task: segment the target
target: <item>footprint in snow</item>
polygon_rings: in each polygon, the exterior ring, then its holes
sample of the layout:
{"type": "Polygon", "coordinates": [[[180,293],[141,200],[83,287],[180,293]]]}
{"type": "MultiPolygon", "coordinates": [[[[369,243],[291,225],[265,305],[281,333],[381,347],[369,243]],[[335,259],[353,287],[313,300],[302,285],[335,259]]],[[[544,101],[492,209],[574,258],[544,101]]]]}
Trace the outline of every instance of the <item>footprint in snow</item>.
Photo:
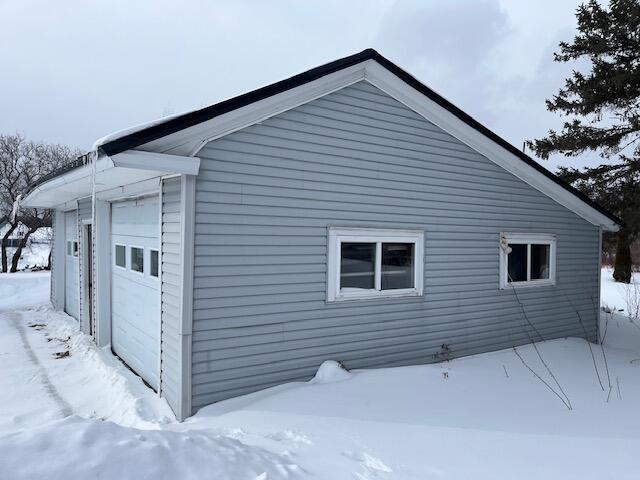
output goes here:
{"type": "Polygon", "coordinates": [[[280,442],[290,442],[296,444],[302,444],[311,445],[313,442],[305,435],[300,433],[293,430],[284,430],[282,431],[266,435],[266,439],[267,438],[280,442]]]}
{"type": "Polygon", "coordinates": [[[380,459],[365,452],[360,453],[348,451],[346,451],[341,454],[350,459],[359,462],[364,472],[354,472],[354,475],[360,480],[369,480],[377,478],[384,478],[380,476],[392,472],[392,469],[388,466],[380,459]]]}
{"type": "Polygon", "coordinates": [[[225,430],[225,436],[232,438],[236,440],[240,440],[242,437],[246,436],[246,432],[243,429],[239,428],[230,428],[225,430]]]}

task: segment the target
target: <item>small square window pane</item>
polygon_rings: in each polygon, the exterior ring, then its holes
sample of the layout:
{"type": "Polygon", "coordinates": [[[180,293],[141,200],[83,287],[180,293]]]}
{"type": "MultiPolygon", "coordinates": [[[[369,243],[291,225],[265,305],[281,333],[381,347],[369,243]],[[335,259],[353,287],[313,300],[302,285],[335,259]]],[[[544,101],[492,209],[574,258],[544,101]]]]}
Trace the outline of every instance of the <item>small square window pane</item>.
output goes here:
{"type": "Polygon", "coordinates": [[[375,274],[375,265],[376,243],[341,243],[341,257],[340,286],[341,290],[350,288],[363,289],[375,289],[375,284],[374,276],[375,274]]]}
{"type": "Polygon", "coordinates": [[[516,282],[527,281],[527,244],[509,244],[511,251],[508,255],[508,282],[516,282]]]}
{"type": "Polygon", "coordinates": [[[123,245],[116,245],[115,248],[115,265],[124,268],[126,267],[126,259],[125,257],[126,253],[125,246],[123,245]]]}
{"type": "Polygon", "coordinates": [[[131,247],[130,251],[131,253],[131,270],[139,272],[144,272],[144,263],[143,256],[144,249],[136,247],[131,247]]]}
{"type": "Polygon", "coordinates": [[[414,287],[414,243],[382,243],[381,290],[402,289],[409,289],[414,287]]]}
{"type": "Polygon", "coordinates": [[[531,280],[548,279],[550,278],[550,245],[546,244],[531,244],[531,280]]]}
{"type": "Polygon", "coordinates": [[[158,277],[158,270],[159,264],[158,251],[154,249],[150,250],[150,275],[154,277],[158,277]]]}

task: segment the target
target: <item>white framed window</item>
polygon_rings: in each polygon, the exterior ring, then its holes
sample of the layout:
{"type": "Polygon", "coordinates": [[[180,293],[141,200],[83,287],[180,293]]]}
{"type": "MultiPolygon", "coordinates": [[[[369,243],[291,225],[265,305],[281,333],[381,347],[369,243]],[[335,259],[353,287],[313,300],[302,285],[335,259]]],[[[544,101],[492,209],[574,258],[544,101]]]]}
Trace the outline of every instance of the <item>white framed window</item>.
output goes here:
{"type": "Polygon", "coordinates": [[[556,235],[529,233],[500,233],[500,288],[544,286],[555,284],[556,262],[556,235]]]}
{"type": "Polygon", "coordinates": [[[78,243],[77,241],[73,241],[72,244],[72,254],[74,257],[78,257],[79,252],[78,247],[78,243]]]}
{"type": "Polygon", "coordinates": [[[328,258],[327,301],[358,300],[389,297],[422,296],[423,290],[424,232],[417,230],[397,230],[339,227],[330,227],[328,235],[328,258]]]}
{"type": "Polygon", "coordinates": [[[144,272],[144,249],[141,247],[130,246],[130,267],[131,271],[137,272],[143,274],[144,272]]]}
{"type": "Polygon", "coordinates": [[[150,276],[158,278],[159,274],[159,254],[158,250],[154,249],[150,249],[150,259],[149,263],[150,267],[150,276]]]}
{"type": "Polygon", "coordinates": [[[117,244],[114,245],[115,252],[114,256],[115,260],[115,266],[122,268],[126,268],[126,249],[125,245],[117,244]]]}
{"type": "Polygon", "coordinates": [[[72,256],[72,249],[73,251],[72,243],[74,242],[70,241],[66,241],[66,252],[67,256],[72,256]]]}

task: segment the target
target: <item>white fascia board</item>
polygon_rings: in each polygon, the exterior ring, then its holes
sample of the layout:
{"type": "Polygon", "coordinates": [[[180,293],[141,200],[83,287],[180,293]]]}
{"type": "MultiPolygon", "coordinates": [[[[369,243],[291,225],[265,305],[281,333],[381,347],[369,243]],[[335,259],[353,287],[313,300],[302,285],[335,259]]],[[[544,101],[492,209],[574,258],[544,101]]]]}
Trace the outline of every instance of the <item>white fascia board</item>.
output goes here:
{"type": "Polygon", "coordinates": [[[520,179],[566,208],[572,211],[584,219],[609,231],[617,231],[619,227],[615,222],[577,197],[572,193],[534,169],[512,153],[460,119],[415,89],[373,60],[367,60],[365,80],[388,94],[459,140],[520,179]]]}
{"type": "Polygon", "coordinates": [[[199,157],[171,155],[161,153],[131,150],[128,150],[110,157],[115,166],[119,167],[168,172],[174,174],[197,175],[199,171],[200,161],[199,157]]]}
{"type": "Polygon", "coordinates": [[[197,155],[200,149],[208,142],[269,118],[291,109],[309,102],[362,80],[365,76],[365,69],[364,62],[327,75],[321,78],[229,112],[202,123],[140,146],[139,149],[167,153],[174,155],[197,155]]]}

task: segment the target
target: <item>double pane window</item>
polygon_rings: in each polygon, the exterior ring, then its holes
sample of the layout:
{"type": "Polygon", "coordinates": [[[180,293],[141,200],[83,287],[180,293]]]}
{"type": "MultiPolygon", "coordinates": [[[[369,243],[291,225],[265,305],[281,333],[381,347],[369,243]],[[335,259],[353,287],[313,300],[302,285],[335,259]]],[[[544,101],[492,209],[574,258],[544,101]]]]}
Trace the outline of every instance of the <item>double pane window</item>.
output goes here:
{"type": "Polygon", "coordinates": [[[501,287],[525,285],[547,285],[555,283],[555,236],[543,234],[502,234],[501,243],[501,287]]]}
{"type": "Polygon", "coordinates": [[[410,295],[422,295],[423,231],[407,231],[356,229],[330,229],[328,295],[329,301],[387,296],[410,295]]]}

